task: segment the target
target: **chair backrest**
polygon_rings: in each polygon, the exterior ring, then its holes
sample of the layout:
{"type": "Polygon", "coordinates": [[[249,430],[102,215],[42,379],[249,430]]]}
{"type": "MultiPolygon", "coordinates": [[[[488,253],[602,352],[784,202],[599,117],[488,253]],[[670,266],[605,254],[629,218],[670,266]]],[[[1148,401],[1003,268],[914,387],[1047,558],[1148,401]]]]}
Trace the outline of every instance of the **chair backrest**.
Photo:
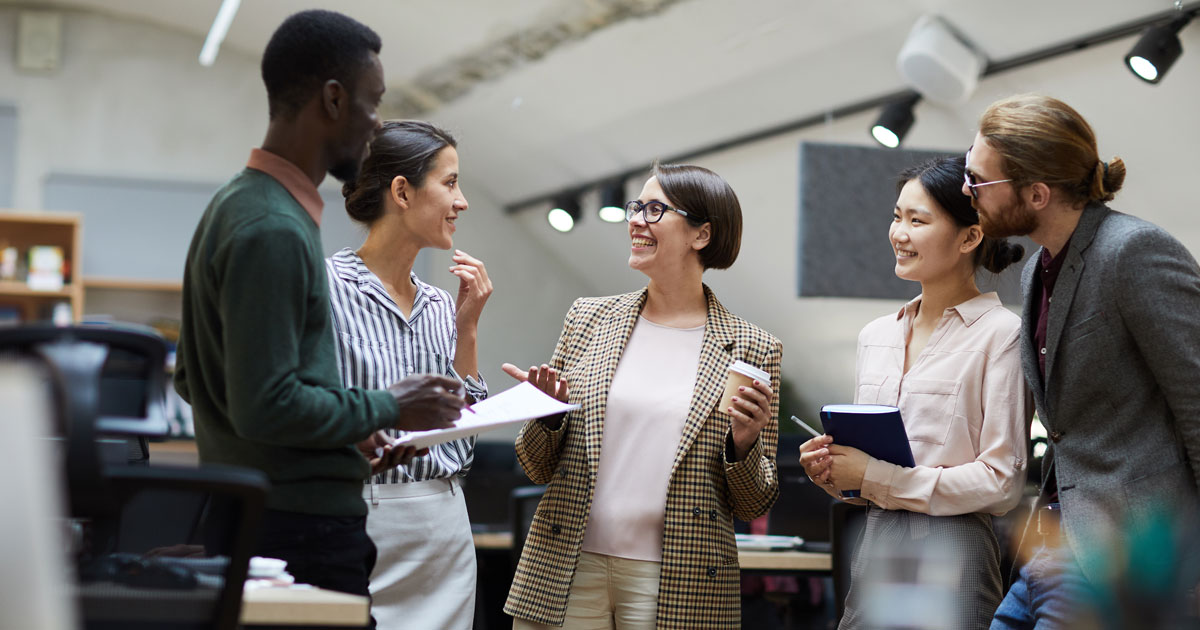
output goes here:
{"type": "MultiPolygon", "coordinates": [[[[71,374],[76,378],[96,378],[90,385],[95,388],[90,403],[97,434],[162,436],[168,432],[165,410],[165,364],[167,347],[165,341],[151,329],[122,324],[104,325],[83,325],[60,327],[36,324],[9,328],[0,328],[0,351],[14,351],[26,354],[43,354],[39,349],[56,343],[93,344],[103,347],[98,374],[71,374]]],[[[78,349],[68,348],[68,352],[48,357],[54,367],[62,370],[62,364],[69,361],[77,365],[83,356],[78,349]]],[[[77,389],[78,383],[71,383],[72,389],[77,389]]]]}
{"type": "Polygon", "coordinates": [[[544,485],[532,485],[518,487],[513,489],[510,496],[511,529],[513,540],[513,555],[514,567],[523,549],[525,539],[530,528],[538,505],[546,489],[544,485]]]}
{"type": "Polygon", "coordinates": [[[830,511],[830,522],[832,574],[837,620],[840,620],[844,612],[846,596],[850,586],[850,569],[866,523],[866,507],[837,501],[830,511]]]}

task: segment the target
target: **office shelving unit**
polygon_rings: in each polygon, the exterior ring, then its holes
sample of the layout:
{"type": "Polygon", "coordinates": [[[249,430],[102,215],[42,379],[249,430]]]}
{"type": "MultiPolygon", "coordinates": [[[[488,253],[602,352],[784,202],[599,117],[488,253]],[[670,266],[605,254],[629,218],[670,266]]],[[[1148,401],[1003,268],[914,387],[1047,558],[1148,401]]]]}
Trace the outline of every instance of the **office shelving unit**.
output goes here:
{"type": "Polygon", "coordinates": [[[78,213],[52,212],[29,212],[0,210],[0,247],[15,246],[21,257],[27,256],[29,247],[39,245],[58,246],[63,252],[65,274],[63,288],[53,291],[33,289],[21,278],[0,280],[0,306],[12,306],[18,309],[23,324],[49,320],[49,311],[57,303],[64,302],[70,304],[73,322],[82,319],[84,298],[81,268],[81,241],[82,219],[78,213]]]}

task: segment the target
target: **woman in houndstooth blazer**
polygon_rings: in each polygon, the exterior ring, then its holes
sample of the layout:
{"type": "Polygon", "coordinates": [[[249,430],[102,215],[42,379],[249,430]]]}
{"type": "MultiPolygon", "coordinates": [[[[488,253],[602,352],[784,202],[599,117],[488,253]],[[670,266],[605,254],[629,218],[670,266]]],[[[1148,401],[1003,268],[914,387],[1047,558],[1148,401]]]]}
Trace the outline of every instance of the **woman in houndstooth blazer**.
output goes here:
{"type": "Polygon", "coordinates": [[[626,204],[631,249],[629,265],[650,277],[647,288],[619,296],[580,299],[570,308],[551,362],[524,372],[506,363],[505,372],[582,407],[564,416],[528,422],[516,440],[517,457],[532,481],[549,484],[532,521],[504,611],[515,617],[514,628],[721,629],[740,628],[739,567],[732,518],[750,520],[765,513],[779,495],[775,460],[781,345],[773,336],[728,312],[701,279],[705,269],[730,267],[740,247],[741,211],[736,195],[719,175],[692,165],[657,165],[637,200],[626,204]],[[717,409],[730,364],[737,359],[761,367],[771,378],[739,389],[731,406],[717,409]]]}

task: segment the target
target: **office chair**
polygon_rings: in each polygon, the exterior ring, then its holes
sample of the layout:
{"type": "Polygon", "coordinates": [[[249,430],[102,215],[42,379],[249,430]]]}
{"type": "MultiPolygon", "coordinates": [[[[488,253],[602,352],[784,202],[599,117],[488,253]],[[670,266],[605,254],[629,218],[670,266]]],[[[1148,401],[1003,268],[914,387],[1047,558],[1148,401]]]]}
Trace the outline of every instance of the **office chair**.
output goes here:
{"type": "Polygon", "coordinates": [[[866,507],[838,501],[834,503],[830,512],[830,533],[833,587],[836,610],[836,619],[839,623],[845,608],[845,602],[850,584],[850,569],[866,524],[866,507]]]}
{"type": "Polygon", "coordinates": [[[64,465],[71,513],[86,530],[87,547],[80,550],[79,565],[81,609],[86,630],[170,628],[235,628],[240,614],[241,597],[251,551],[256,546],[268,483],[262,472],[230,467],[175,468],[156,466],[129,466],[125,442],[115,458],[105,458],[98,449],[98,435],[144,436],[165,434],[167,427],[162,410],[165,387],[165,342],[155,334],[114,326],[27,326],[0,330],[0,351],[42,359],[57,399],[57,431],[65,441],[64,465]],[[191,512],[171,529],[171,511],[190,505],[191,512]],[[196,554],[203,558],[174,558],[181,553],[196,554]]]}

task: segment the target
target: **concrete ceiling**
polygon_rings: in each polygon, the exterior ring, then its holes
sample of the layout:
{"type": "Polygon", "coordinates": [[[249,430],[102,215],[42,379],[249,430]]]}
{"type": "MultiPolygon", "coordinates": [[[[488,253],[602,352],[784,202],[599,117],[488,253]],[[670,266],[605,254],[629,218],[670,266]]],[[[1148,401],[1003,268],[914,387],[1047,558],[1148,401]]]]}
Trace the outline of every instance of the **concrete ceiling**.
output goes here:
{"type": "MultiPolygon", "coordinates": [[[[274,28],[290,13],[323,4],[370,24],[384,38],[383,62],[392,98],[388,103],[391,115],[413,112],[403,95],[438,87],[438,77],[455,71],[476,79],[456,84],[449,99],[424,94],[431,108],[420,115],[450,127],[460,136],[465,164],[475,164],[476,183],[503,204],[641,166],[660,156],[668,156],[905,88],[894,60],[916,18],[934,12],[954,25],[992,60],[1003,59],[1173,8],[1169,0],[1013,0],[987,3],[950,0],[744,0],[338,0],[243,0],[223,47],[258,56],[274,28]]],[[[63,3],[46,0],[20,4],[77,7],[158,24],[204,38],[220,4],[219,0],[75,0],[63,3]]]]}

